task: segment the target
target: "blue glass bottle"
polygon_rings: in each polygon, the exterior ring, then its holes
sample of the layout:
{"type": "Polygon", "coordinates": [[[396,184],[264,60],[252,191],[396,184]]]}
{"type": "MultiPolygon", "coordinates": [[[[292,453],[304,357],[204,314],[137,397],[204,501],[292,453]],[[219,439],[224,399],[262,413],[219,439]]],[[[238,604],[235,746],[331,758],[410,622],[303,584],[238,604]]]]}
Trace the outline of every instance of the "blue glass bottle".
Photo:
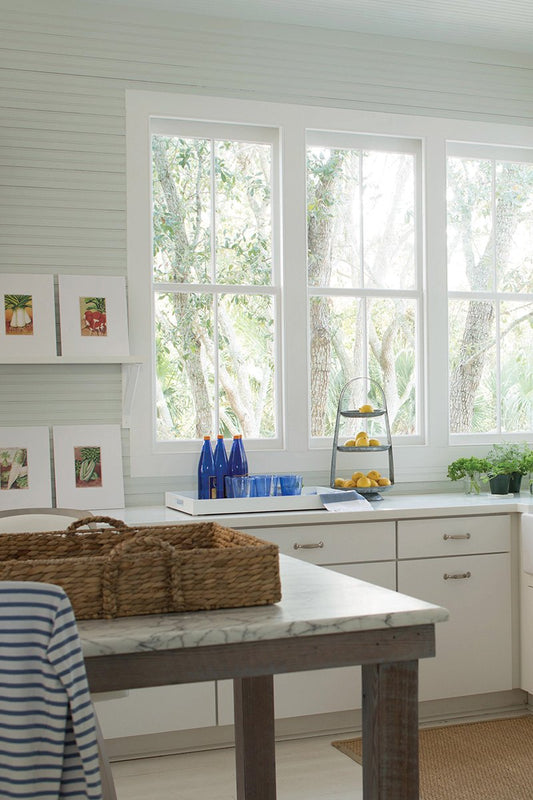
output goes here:
{"type": "Polygon", "coordinates": [[[214,462],[210,436],[204,436],[204,442],[202,448],[198,465],[198,499],[212,499],[216,497],[215,474],[214,462]]]}
{"type": "Polygon", "coordinates": [[[242,439],[242,435],[238,434],[233,437],[233,441],[228,462],[228,474],[231,476],[244,476],[248,475],[248,463],[242,439]]]}
{"type": "Polygon", "coordinates": [[[223,434],[219,434],[217,437],[217,443],[215,447],[214,456],[215,479],[216,487],[216,498],[225,498],[225,478],[228,474],[228,459],[225,447],[223,434]]]}

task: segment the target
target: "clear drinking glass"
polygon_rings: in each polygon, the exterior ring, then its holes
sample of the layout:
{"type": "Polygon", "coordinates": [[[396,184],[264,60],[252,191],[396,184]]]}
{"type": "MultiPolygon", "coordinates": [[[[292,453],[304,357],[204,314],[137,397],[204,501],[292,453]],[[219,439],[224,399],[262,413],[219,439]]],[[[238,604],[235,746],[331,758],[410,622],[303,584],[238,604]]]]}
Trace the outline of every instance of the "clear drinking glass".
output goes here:
{"type": "Polygon", "coordinates": [[[273,490],[275,486],[274,481],[275,477],[271,474],[257,474],[250,477],[253,479],[252,496],[263,497],[271,496],[274,492],[273,490]]]}
{"type": "Polygon", "coordinates": [[[302,475],[292,474],[285,474],[283,475],[279,475],[279,482],[282,495],[301,495],[303,479],[302,475]]]}

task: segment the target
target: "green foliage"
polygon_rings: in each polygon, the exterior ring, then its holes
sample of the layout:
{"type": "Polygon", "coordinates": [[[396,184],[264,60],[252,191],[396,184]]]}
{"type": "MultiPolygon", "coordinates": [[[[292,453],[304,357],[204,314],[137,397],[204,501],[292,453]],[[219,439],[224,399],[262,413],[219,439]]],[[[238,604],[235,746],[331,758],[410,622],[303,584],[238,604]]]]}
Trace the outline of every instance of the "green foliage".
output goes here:
{"type": "Polygon", "coordinates": [[[525,443],[503,443],[493,445],[487,457],[489,464],[489,474],[491,477],[501,474],[510,474],[517,473],[524,475],[530,472],[533,466],[533,450],[525,443]]]}
{"type": "Polygon", "coordinates": [[[464,457],[456,460],[448,465],[447,476],[450,480],[455,481],[459,480],[465,477],[473,478],[477,473],[486,474],[490,466],[487,459],[475,457],[464,457]]]}
{"type": "Polygon", "coordinates": [[[4,305],[6,310],[10,309],[14,311],[21,309],[25,309],[31,307],[32,303],[32,295],[14,295],[10,294],[4,296],[4,305]]]}

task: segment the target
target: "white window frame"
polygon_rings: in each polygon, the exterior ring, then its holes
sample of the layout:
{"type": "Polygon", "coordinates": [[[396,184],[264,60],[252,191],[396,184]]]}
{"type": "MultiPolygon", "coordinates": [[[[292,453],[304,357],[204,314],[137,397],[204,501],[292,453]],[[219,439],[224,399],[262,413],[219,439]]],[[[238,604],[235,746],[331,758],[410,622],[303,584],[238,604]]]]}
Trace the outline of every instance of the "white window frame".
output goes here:
{"type": "MultiPolygon", "coordinates": [[[[417,433],[409,436],[395,437],[395,441],[407,445],[422,445],[425,441],[424,397],[425,391],[422,366],[424,362],[424,295],[423,218],[422,141],[414,138],[370,135],[308,130],[306,138],[306,146],[315,146],[405,153],[414,156],[415,206],[415,288],[410,290],[366,288],[346,289],[308,287],[308,301],[311,296],[348,297],[354,299],[393,298],[404,298],[415,301],[417,310],[415,368],[417,433]]],[[[331,447],[331,437],[310,437],[310,448],[323,448],[331,447]]],[[[309,419],[311,414],[311,400],[309,396],[308,411],[309,419]]],[[[308,323],[308,348],[310,339],[310,331],[308,323]]],[[[310,373],[308,379],[308,386],[312,385],[310,373]]]]}
{"type": "Polygon", "coordinates": [[[328,108],[215,97],[130,90],[126,91],[127,221],[128,284],[131,350],[142,362],[131,412],[130,460],[131,476],[171,476],[193,486],[199,452],[155,452],[146,421],[152,418],[151,389],[154,349],[151,333],[151,240],[151,178],[150,119],[160,117],[254,125],[279,128],[281,168],[285,176],[281,186],[281,201],[284,223],[280,236],[280,256],[283,265],[281,326],[283,374],[282,395],[284,421],[283,442],[279,450],[247,449],[252,471],[303,471],[309,481],[327,480],[331,455],[330,446],[310,448],[306,399],[302,402],[302,387],[308,387],[307,342],[307,298],[300,295],[307,282],[306,225],[306,131],[332,131],[419,139],[422,143],[423,172],[423,236],[422,247],[424,305],[423,328],[424,421],[420,424],[424,444],[414,445],[394,441],[396,482],[413,482],[444,479],[448,463],[463,454],[472,454],[472,446],[451,447],[448,433],[446,223],[446,147],[448,140],[531,148],[532,128],[525,126],[335,108],[328,108]]]}
{"type": "MultiPolygon", "coordinates": [[[[279,130],[273,127],[199,122],[158,118],[150,121],[150,134],[170,136],[253,142],[269,144],[272,149],[272,177],[271,182],[272,204],[272,219],[271,252],[272,260],[271,283],[255,285],[217,283],[213,280],[200,284],[181,283],[175,284],[153,283],[153,296],[164,291],[189,293],[210,294],[215,302],[220,295],[227,294],[268,295],[273,299],[274,329],[274,355],[276,367],[274,376],[275,414],[277,436],[256,442],[248,440],[252,447],[268,450],[282,449],[283,445],[283,436],[281,404],[282,392],[282,346],[280,333],[281,283],[280,250],[280,205],[279,201],[280,177],[279,130]]],[[[176,452],[198,452],[198,440],[156,441],[156,418],[152,411],[152,433],[155,453],[176,452]]],[[[214,265],[214,254],[212,253],[210,271],[213,279],[214,265]]],[[[154,363],[153,384],[156,380],[154,363]]],[[[208,431],[213,437],[217,432],[208,431]]],[[[219,365],[215,364],[215,375],[219,365]]],[[[152,393],[152,403],[156,402],[152,393]]]]}
{"type": "MultiPolygon", "coordinates": [[[[524,162],[533,164],[533,147],[527,148],[480,144],[451,141],[447,143],[447,157],[454,157],[496,161],[524,162]]],[[[483,291],[470,291],[448,290],[448,302],[453,299],[466,301],[476,299],[494,303],[496,320],[499,326],[500,308],[500,303],[507,301],[528,300],[533,301],[533,294],[523,293],[518,294],[499,292],[495,286],[493,290],[483,291]]],[[[482,433],[450,433],[450,443],[458,445],[485,445],[505,439],[507,441],[523,441],[530,433],[513,432],[509,433],[494,432],[482,433]]],[[[498,346],[496,352],[496,364],[497,378],[501,378],[499,352],[498,346]]],[[[497,428],[501,428],[501,411],[499,406],[496,410],[497,428]]],[[[496,396],[501,400],[499,391],[496,396]]]]}

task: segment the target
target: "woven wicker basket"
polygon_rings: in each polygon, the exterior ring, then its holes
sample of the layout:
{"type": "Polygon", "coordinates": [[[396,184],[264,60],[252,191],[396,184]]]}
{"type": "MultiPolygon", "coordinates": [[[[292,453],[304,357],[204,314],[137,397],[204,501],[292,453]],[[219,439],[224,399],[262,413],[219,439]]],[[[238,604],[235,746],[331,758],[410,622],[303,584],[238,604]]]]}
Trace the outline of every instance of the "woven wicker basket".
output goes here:
{"type": "Polygon", "coordinates": [[[89,517],[75,522],[65,531],[7,534],[0,535],[0,580],[26,580],[59,584],[66,590],[78,619],[92,619],[262,605],[278,602],[281,597],[278,546],[212,522],[165,526],[128,527],[121,521],[108,517],[89,517]],[[78,530],[89,523],[92,529],[78,530]]]}

